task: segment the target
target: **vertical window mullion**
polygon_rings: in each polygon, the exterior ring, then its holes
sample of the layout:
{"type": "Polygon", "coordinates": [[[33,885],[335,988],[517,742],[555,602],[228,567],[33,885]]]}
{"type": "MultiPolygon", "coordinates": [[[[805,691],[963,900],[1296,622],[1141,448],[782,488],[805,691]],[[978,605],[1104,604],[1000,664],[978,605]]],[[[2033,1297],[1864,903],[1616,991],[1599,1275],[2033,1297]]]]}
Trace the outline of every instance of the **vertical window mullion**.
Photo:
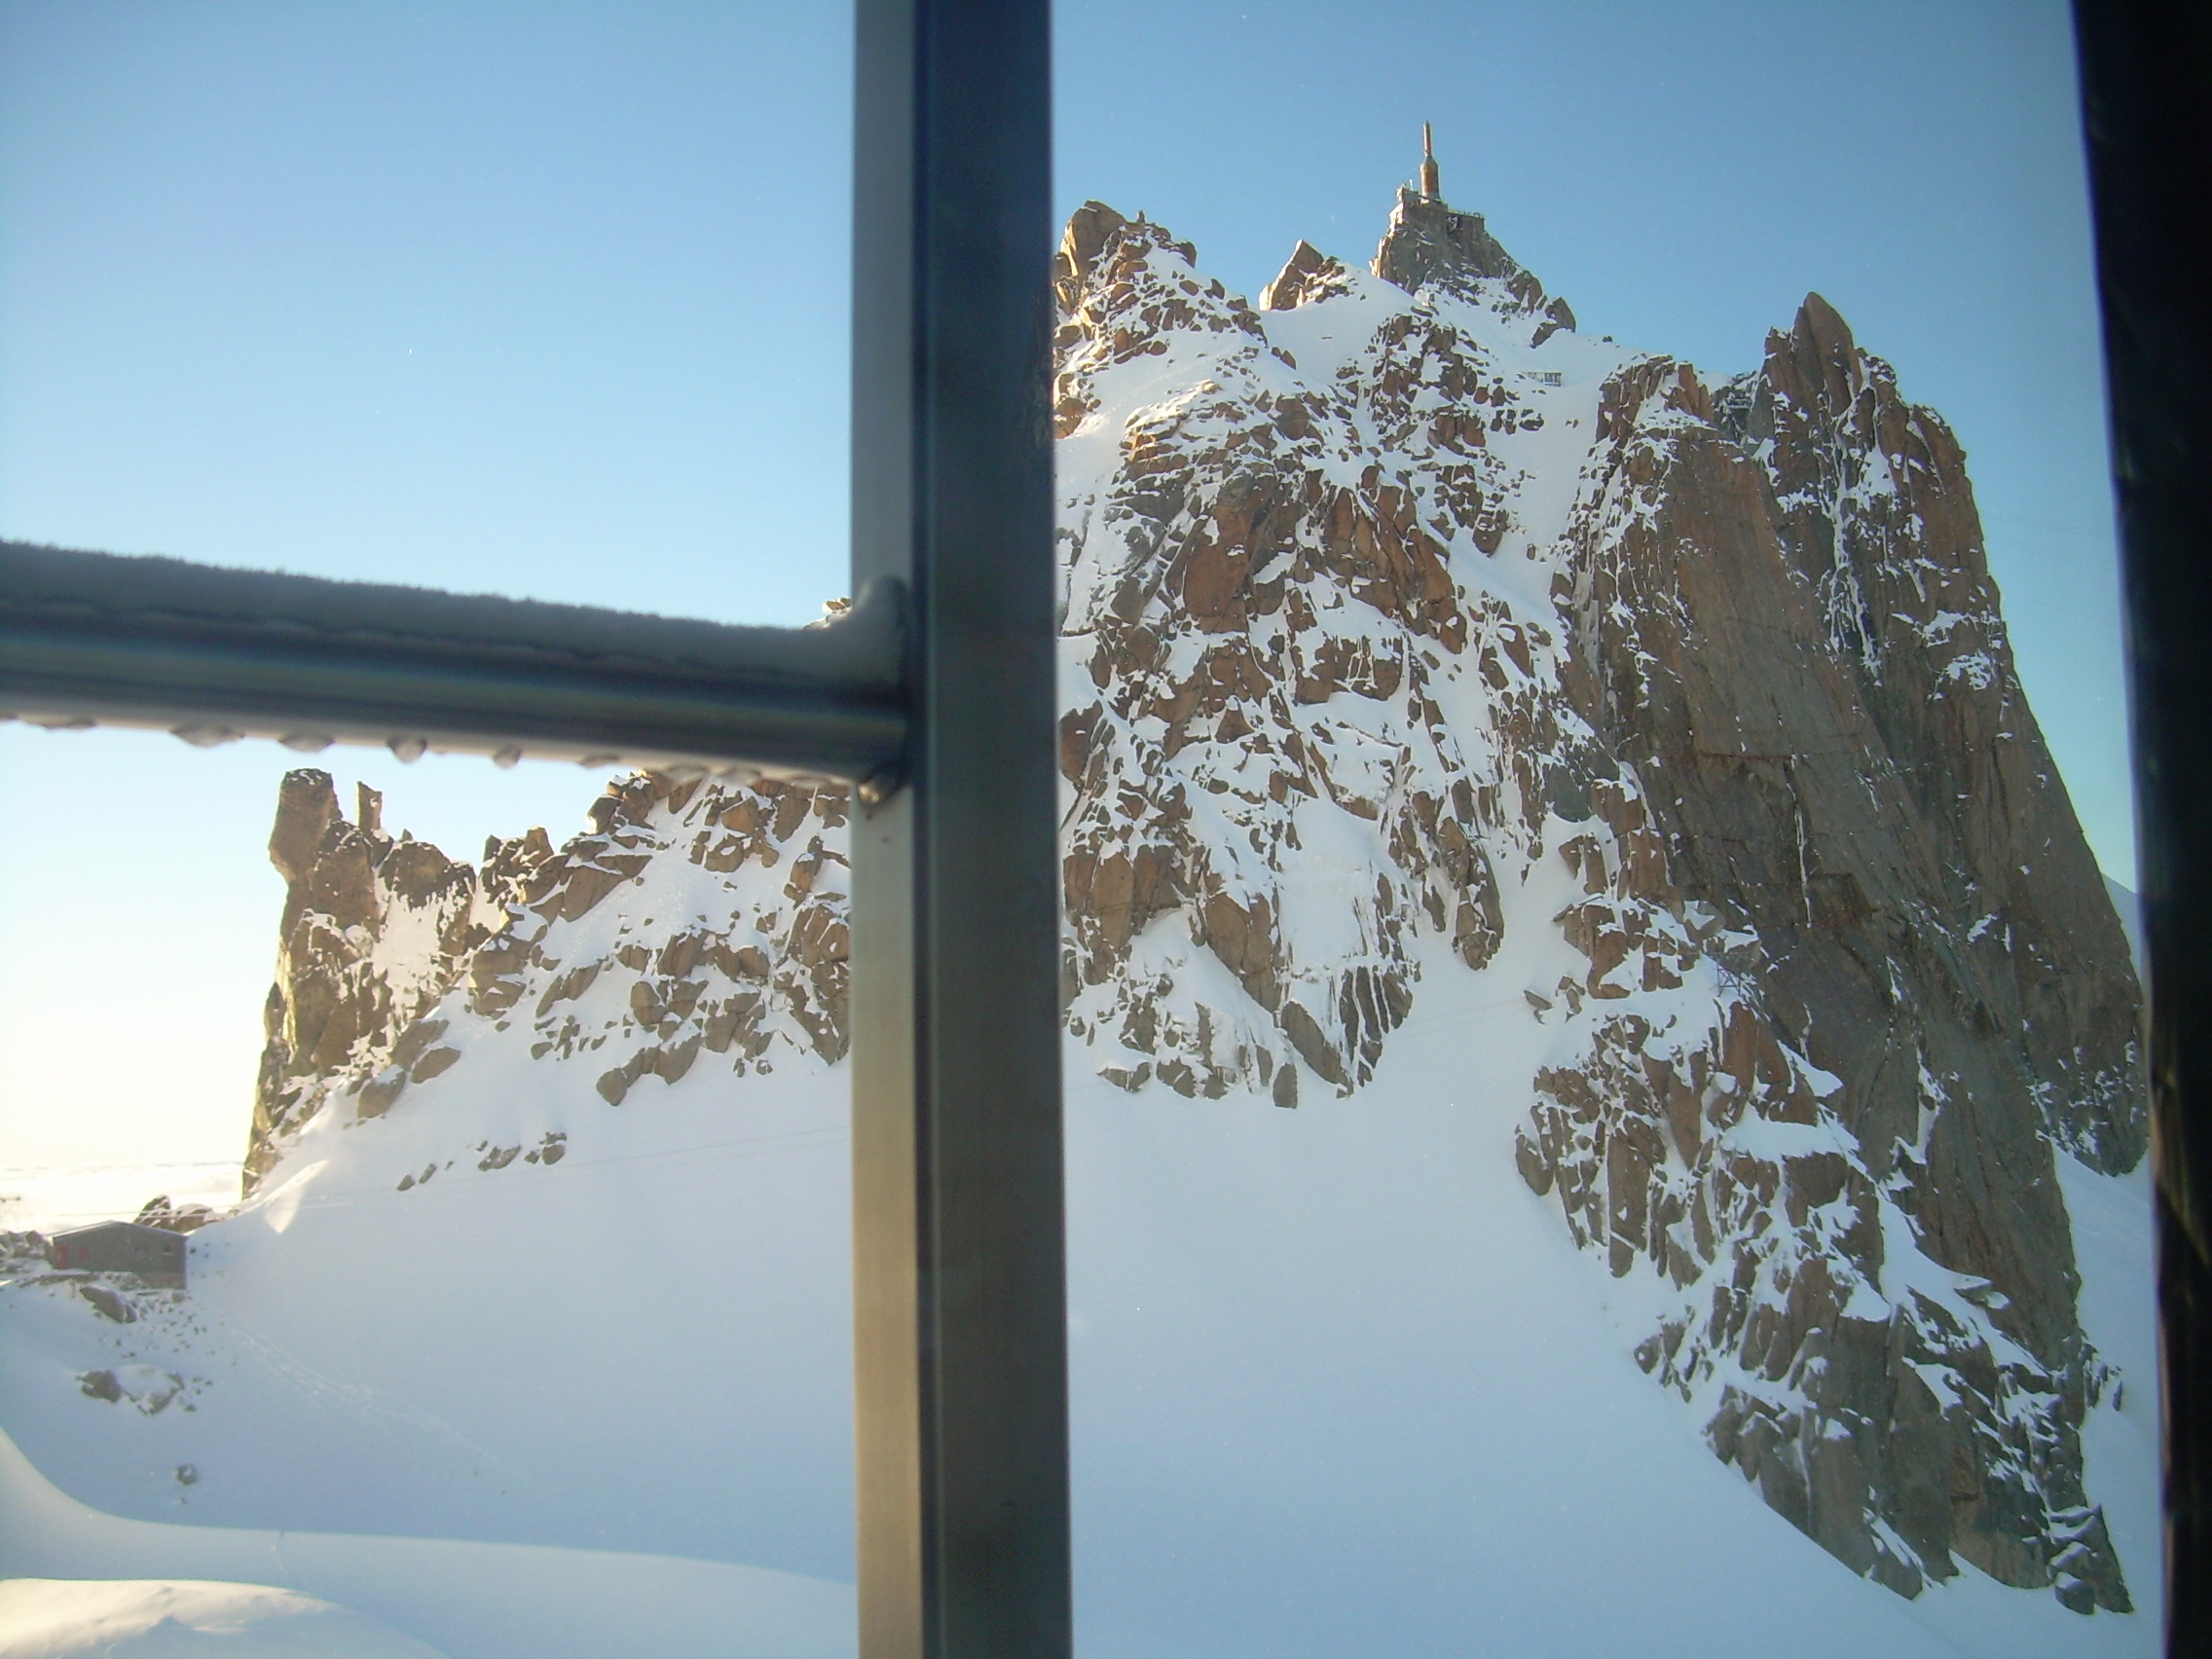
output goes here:
{"type": "Polygon", "coordinates": [[[863,0],[859,10],[855,246],[854,582],[890,574],[906,582],[912,612],[907,680],[913,726],[903,787],[857,816],[854,829],[855,1210],[861,1638],[863,1659],[1069,1652],[1070,1628],[1059,1036],[1051,456],[1049,437],[1050,65],[1046,0],[863,0]]]}

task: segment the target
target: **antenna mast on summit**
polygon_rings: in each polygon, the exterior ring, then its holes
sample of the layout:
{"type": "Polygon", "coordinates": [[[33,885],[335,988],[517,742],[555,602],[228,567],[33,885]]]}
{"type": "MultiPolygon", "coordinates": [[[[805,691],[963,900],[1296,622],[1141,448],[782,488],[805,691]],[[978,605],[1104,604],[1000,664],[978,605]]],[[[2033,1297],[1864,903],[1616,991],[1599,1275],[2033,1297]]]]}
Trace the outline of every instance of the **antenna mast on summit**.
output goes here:
{"type": "Polygon", "coordinates": [[[1433,200],[1440,200],[1439,170],[1433,152],[1431,127],[1429,123],[1423,122],[1423,157],[1419,175],[1420,191],[1423,197],[1433,200]]]}

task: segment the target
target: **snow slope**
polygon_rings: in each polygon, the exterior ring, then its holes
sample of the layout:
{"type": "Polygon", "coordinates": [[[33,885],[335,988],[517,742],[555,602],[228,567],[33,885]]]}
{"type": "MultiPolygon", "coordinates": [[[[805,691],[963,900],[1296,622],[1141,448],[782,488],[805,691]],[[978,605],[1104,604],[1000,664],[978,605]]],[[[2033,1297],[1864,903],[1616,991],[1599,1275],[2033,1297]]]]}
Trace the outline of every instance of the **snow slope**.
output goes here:
{"type": "MultiPolygon", "coordinates": [[[[312,1651],[342,1659],[392,1659],[426,1651],[484,1659],[597,1659],[613,1654],[653,1653],[675,1659],[837,1659],[853,1650],[854,1607],[850,1587],[793,1574],[668,1558],[406,1537],[382,1537],[150,1523],[101,1515],[57,1491],[0,1434],[0,1652],[69,1653],[80,1649],[38,1647],[24,1626],[54,1636],[91,1620],[132,1624],[151,1607],[187,1625],[249,1622],[231,1651],[312,1651]],[[284,1649],[282,1624],[305,1618],[303,1645],[284,1649]],[[89,1581],[79,1598],[51,1593],[56,1581],[89,1581]],[[165,1582],[184,1590],[182,1599],[160,1595],[165,1582]]],[[[211,1632],[199,1641],[160,1631],[148,1645],[152,1653],[225,1651],[211,1632]]]]}
{"type": "Polygon", "coordinates": [[[268,1586],[164,1580],[85,1581],[16,1578],[0,1584],[0,1650],[14,1659],[157,1659],[182,1651],[272,1659],[440,1659],[435,1650],[362,1613],[268,1586]]]}
{"type": "MultiPolygon", "coordinates": [[[[1647,1385],[1565,1235],[1511,1171],[1509,1105],[1435,1080],[1460,1073],[1465,1036],[1508,1022],[1473,998],[1411,1037],[1362,1102],[1281,1113],[1258,1098],[1188,1105],[1071,1079],[1072,1281],[1080,1639],[1099,1654],[1465,1652],[1471,1641],[1531,1655],[1615,1652],[1626,1628],[1648,1654],[1887,1654],[2150,1653],[2157,1640],[2142,1618],[2086,1620],[1973,1576],[1908,1604],[1842,1570],[1680,1429],[1673,1402],[1647,1385]]],[[[610,1349],[631,1392],[652,1398],[669,1451],[689,1451],[748,1517],[823,1534],[846,1526],[843,1390],[777,1391],[743,1367],[745,1349],[772,1346],[780,1327],[755,1308],[724,1311],[738,1341],[703,1328],[697,1297],[650,1279],[587,1320],[568,1288],[543,1279],[512,1291],[514,1323],[423,1330],[407,1358],[313,1375],[257,1330],[272,1374],[251,1400],[216,1382],[192,1419],[65,1398],[132,1431],[137,1466],[101,1470],[113,1487],[142,1473],[143,1512],[221,1509],[270,1528],[313,1494],[333,1519],[350,1507],[431,1535],[561,1530],[426,1479],[462,1449],[431,1415],[487,1393],[542,1426],[541,1353],[507,1341],[532,1322],[570,1330],[569,1362],[610,1349]],[[754,1472],[763,1448],[794,1440],[815,1450],[808,1482],[754,1472]],[[192,1452],[209,1462],[199,1486],[168,1500],[158,1465],[192,1452]],[[339,1437],[377,1405],[413,1414],[372,1446],[339,1437]],[[251,1448],[296,1427],[313,1453],[257,1462],[251,1448]]],[[[623,1650],[512,1646],[494,1627],[454,1629],[416,1605],[435,1563],[475,1583],[469,1546],[422,1543],[287,1581],[371,1610],[457,1654],[623,1650]]],[[[424,1276],[471,1229],[434,1217],[417,1231],[412,1261],[328,1255],[282,1272],[264,1294],[300,1305],[282,1339],[318,1340],[334,1307],[382,1317],[408,1304],[395,1264],[424,1276]]],[[[684,1486],[669,1456],[624,1471],[546,1438],[503,1447],[519,1472],[628,1515],[684,1486]]],[[[22,1476],[9,1477],[6,1571],[208,1570],[19,1513],[22,1476]]],[[[720,1607],[726,1586],[701,1567],[597,1558],[673,1622],[692,1595],[720,1607]]],[[[720,1554],[712,1517],[696,1513],[683,1554],[720,1554]]],[[[559,1189],[492,1214],[551,1222],[559,1189]]],[[[843,1299],[834,1270],[811,1275],[825,1303],[843,1299]]],[[[216,1570],[273,1576],[238,1556],[216,1570]]],[[[572,1584],[577,1567],[563,1557],[545,1572],[572,1584]]]]}
{"type": "MultiPolygon", "coordinates": [[[[1626,1634],[1651,1655],[1885,1655],[2151,1653],[2149,1619],[2079,1616],[1969,1573],[1909,1603],[1843,1570],[1698,1443],[1628,1352],[1640,1309],[1594,1297],[1588,1261],[1512,1169],[1511,1134],[1526,1098],[1510,1081],[1548,1036],[1516,1011],[1557,941],[1509,925],[1507,948],[1460,996],[1424,1005],[1359,1097],[1284,1112],[1253,1094],[1194,1105],[1158,1089],[1133,1097],[1079,1073],[1070,1082],[1071,1278],[1080,1641],[1100,1656],[1510,1652],[1567,1656],[1617,1651],[1626,1634]]],[[[20,1506],[23,1476],[8,1479],[7,1571],[247,1574],[366,1608],[456,1655],[518,1653],[497,1627],[425,1611],[421,1575],[475,1581],[476,1545],[379,1543],[342,1569],[274,1576],[258,1557],[163,1553],[245,1530],[386,1531],[538,1544],[500,1557],[570,1580],[577,1569],[542,1545],[654,1552],[838,1577],[849,1571],[842,1066],[784,1086],[701,1072],[616,1110],[596,1099],[568,1121],[576,1151],[555,1170],[444,1171],[412,1211],[336,1179],[341,1161],[194,1237],[190,1299],[116,1327],[57,1285],[18,1286],[0,1302],[9,1424],[44,1470],[81,1499],[165,1528],[162,1550],[20,1506]],[[195,1378],[200,1392],[152,1414],[79,1394],[70,1374],[128,1361],[195,1378]]],[[[684,1596],[724,1593],[707,1567],[591,1558],[675,1620],[684,1596]]],[[[472,1094],[402,1130],[429,1149],[476,1139],[521,1101],[472,1094]]],[[[2091,1456],[2149,1456],[2140,1393],[2091,1456]]],[[[2122,1533],[2132,1572],[2146,1584],[2156,1536],[2122,1533]]],[[[1508,923],[1553,905],[1554,893],[1512,894],[1508,923]]]]}

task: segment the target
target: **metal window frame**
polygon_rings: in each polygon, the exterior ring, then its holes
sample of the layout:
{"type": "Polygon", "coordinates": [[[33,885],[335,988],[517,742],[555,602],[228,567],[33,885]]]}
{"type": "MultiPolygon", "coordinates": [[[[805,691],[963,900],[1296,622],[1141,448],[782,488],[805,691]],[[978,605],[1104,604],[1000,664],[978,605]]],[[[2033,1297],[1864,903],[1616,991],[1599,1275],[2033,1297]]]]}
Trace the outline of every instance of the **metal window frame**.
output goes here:
{"type": "Polygon", "coordinates": [[[757,762],[855,779],[852,936],[856,1420],[861,1659],[1058,1659],[1072,1650],[1058,998],[1053,515],[1050,419],[1050,0],[857,0],[852,614],[816,630],[759,629],[0,543],[0,712],[52,724],[152,726],[203,743],[255,734],[312,747],[341,739],[422,748],[713,769],[757,762]]]}
{"type": "Polygon", "coordinates": [[[2167,1652],[2178,1657],[2212,1652],[2212,970],[2201,944],[2212,933],[2212,10],[2197,0],[2075,0],[2107,369],[2128,650],[2150,1000],[2149,1039],[2159,1319],[2167,1652]]]}
{"type": "MultiPolygon", "coordinates": [[[[160,725],[207,741],[243,733],[706,766],[763,760],[855,779],[854,1055],[857,1429],[862,1659],[1058,1658],[1071,1650],[1052,762],[1051,499],[1047,420],[1051,0],[858,0],[854,443],[854,617],[818,632],[752,629],[0,545],[0,709],[55,722],[160,725]]],[[[2196,0],[2076,0],[2119,490],[2149,943],[2167,1533],[2167,1651],[2212,1652],[2212,968],[2194,943],[2212,936],[2212,677],[2204,643],[2212,637],[2212,342],[2202,285],[2212,262],[2212,14],[2196,0]]]]}

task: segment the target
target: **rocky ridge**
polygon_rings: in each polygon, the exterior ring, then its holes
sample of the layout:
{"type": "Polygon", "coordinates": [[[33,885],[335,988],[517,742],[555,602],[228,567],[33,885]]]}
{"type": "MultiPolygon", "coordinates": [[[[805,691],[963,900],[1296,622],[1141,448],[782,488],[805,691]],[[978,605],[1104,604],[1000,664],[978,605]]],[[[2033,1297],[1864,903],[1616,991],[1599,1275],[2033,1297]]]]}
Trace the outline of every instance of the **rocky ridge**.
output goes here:
{"type": "Polygon", "coordinates": [[[597,1094],[616,1107],[646,1075],[674,1084],[707,1055],[740,1076],[800,1053],[832,1063],[847,1050],[847,974],[842,786],[637,775],[617,782],[591,808],[593,830],[555,849],[544,830],[488,842],[480,868],[447,860],[423,843],[383,838],[369,791],[359,825],[341,817],[328,773],[301,769],[284,779],[271,855],[292,882],[247,1173],[256,1181],[280,1155],[287,1135],[327,1108],[355,1123],[383,1116],[410,1089],[444,1076],[486,1037],[522,1027],[532,1060],[592,1063],[597,1094]],[[410,926],[412,950],[388,951],[386,941],[410,926]]]}
{"type": "MultiPolygon", "coordinates": [[[[1064,986],[1070,1041],[1120,1088],[1295,1104],[1358,1095],[1421,998],[1482,997],[1539,1028],[1544,1051],[1500,1152],[1646,1311],[1635,1354],[1771,1504],[1850,1567],[1909,1597],[1966,1564],[2085,1611],[2130,1606],[2119,1560],[2084,1482],[2080,1428],[2110,1378],[2079,1327],[2072,1247],[2052,1160],[2125,1170],[2145,1147],[2137,991],[2121,935],[2014,675],[1959,444],[1814,295],[1751,374],[1713,385],[1687,365],[1591,340],[1474,216],[1406,191],[1369,270],[1300,244],[1256,309],[1199,271],[1192,244],[1093,203],[1073,216],[1055,268],[1063,571],[1064,986]],[[1580,965],[1554,982],[1492,986],[1515,898],[1557,889],[1547,922],[1580,965]]],[[[465,1083],[479,1046],[526,1039],[536,1061],[583,1065],[609,1107],[712,1059],[736,1073],[844,1052],[843,791],[805,783],[646,776],[613,786],[582,837],[494,842],[478,870],[342,817],[325,774],[292,775],[271,851],[291,883],[251,1168],[270,1168],[290,1130],[325,1109],[363,1122],[465,1083]]]]}
{"type": "Polygon", "coordinates": [[[265,1039],[244,1175],[248,1191],[274,1163],[284,1135],[312,1117],[336,1079],[353,1080],[370,1060],[383,1063],[405,1032],[448,988],[449,965],[484,943],[506,919],[494,901],[500,873],[490,859],[481,880],[476,869],[407,834],[396,840],[382,830],[380,794],[361,786],[353,822],[345,819],[329,773],[305,768],[285,776],[268,852],[288,886],[279,933],[276,977],[264,1009],[265,1039]]]}

